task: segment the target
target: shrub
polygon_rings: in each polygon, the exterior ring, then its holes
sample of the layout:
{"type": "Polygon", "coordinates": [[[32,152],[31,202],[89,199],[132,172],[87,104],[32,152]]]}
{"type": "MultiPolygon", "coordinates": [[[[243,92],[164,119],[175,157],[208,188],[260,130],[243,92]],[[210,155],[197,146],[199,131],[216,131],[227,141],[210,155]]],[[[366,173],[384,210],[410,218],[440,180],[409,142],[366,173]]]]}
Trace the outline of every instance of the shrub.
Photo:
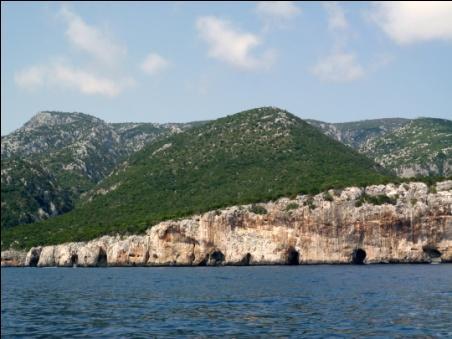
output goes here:
{"type": "Polygon", "coordinates": [[[332,202],[334,200],[332,195],[328,192],[325,192],[323,195],[324,200],[332,202]]]}
{"type": "Polygon", "coordinates": [[[397,202],[397,196],[393,198],[386,196],[388,195],[381,194],[383,195],[371,196],[365,193],[361,195],[361,196],[355,203],[355,207],[359,207],[361,206],[365,203],[367,203],[375,205],[390,204],[395,205],[397,202]]]}
{"type": "Polygon", "coordinates": [[[296,209],[300,206],[296,203],[290,203],[286,206],[285,210],[287,211],[295,209],[296,209]]]}
{"type": "Polygon", "coordinates": [[[249,209],[250,212],[257,214],[267,214],[267,210],[262,206],[254,204],[253,203],[249,209]]]}
{"type": "Polygon", "coordinates": [[[311,196],[304,204],[305,206],[309,206],[309,207],[311,210],[316,208],[316,206],[314,202],[314,200],[311,196]]]}

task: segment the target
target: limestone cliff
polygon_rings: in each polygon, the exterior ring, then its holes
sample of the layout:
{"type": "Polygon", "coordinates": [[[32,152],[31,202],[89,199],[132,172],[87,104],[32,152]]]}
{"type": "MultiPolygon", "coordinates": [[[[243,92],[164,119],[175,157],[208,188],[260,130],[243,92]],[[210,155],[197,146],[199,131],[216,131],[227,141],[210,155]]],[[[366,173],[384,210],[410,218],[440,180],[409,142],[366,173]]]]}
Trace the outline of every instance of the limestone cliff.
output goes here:
{"type": "Polygon", "coordinates": [[[429,189],[424,183],[388,184],[363,188],[353,187],[342,190],[333,190],[314,196],[301,195],[292,200],[285,198],[272,202],[255,205],[236,206],[199,215],[185,219],[162,222],[149,229],[146,234],[123,237],[106,236],[84,243],[69,243],[53,246],[31,248],[27,254],[11,250],[2,252],[2,266],[139,266],[180,265],[243,265],[276,264],[363,263],[395,263],[452,262],[452,181],[444,181],[429,189]]]}

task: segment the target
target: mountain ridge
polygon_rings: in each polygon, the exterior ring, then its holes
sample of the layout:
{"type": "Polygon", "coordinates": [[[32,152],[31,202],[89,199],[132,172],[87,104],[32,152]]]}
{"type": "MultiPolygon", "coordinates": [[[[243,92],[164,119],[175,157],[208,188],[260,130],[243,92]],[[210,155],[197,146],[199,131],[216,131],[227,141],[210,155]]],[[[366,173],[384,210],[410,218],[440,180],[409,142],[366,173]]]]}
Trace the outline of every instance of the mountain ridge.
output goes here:
{"type": "Polygon", "coordinates": [[[325,134],[346,144],[372,159],[384,167],[392,171],[399,176],[406,178],[420,176],[442,176],[446,177],[452,175],[452,121],[445,119],[420,117],[415,119],[393,118],[375,119],[344,123],[330,123],[314,120],[307,121],[318,128],[325,134]],[[389,153],[394,154],[387,159],[389,153]]]}
{"type": "Polygon", "coordinates": [[[189,128],[191,124],[115,124],[110,124],[96,117],[82,113],[70,113],[51,111],[41,111],[34,116],[19,129],[1,139],[2,173],[2,227],[7,227],[22,223],[37,221],[66,212],[74,207],[80,195],[92,188],[106,176],[122,161],[148,143],[172,133],[179,133],[185,128],[189,128]],[[63,197],[58,204],[52,203],[51,198],[59,193],[63,197]],[[30,165],[28,172],[24,161],[30,165]],[[50,176],[52,184],[47,186],[50,176]],[[31,168],[40,169],[32,172],[31,168]]]}
{"type": "MultiPolygon", "coordinates": [[[[92,115],[76,112],[42,111],[34,116],[19,129],[2,138],[2,228],[24,223],[36,222],[68,211],[93,196],[90,192],[118,166],[147,145],[168,136],[210,122],[204,121],[185,123],[108,123],[92,115]]],[[[328,123],[310,119],[304,120],[319,129],[326,135],[356,150],[398,174],[407,177],[420,175],[439,175],[448,176],[452,171],[451,151],[446,146],[452,144],[452,131],[449,120],[432,118],[431,121],[439,121],[446,126],[445,143],[441,149],[432,149],[441,144],[436,133],[424,133],[432,145],[418,152],[406,152],[400,139],[400,130],[412,124],[429,118],[408,119],[400,118],[386,118],[340,123],[328,123]],[[384,142],[388,137],[395,146],[389,150],[398,156],[387,160],[388,145],[384,142]],[[413,153],[411,157],[402,158],[405,153],[413,153]],[[403,165],[398,164],[399,160],[404,160],[403,165]],[[419,161],[411,167],[410,162],[419,161]],[[391,133],[396,133],[392,140],[391,133]],[[416,156],[423,153],[422,158],[416,156]]],[[[106,192],[110,188],[100,188],[100,192],[106,192]]],[[[273,107],[265,107],[260,109],[280,109],[273,107]]],[[[435,127],[423,127],[427,131],[435,127]]]]}
{"type": "Polygon", "coordinates": [[[392,177],[372,161],[348,147],[328,137],[301,119],[283,110],[265,107],[238,113],[171,135],[149,144],[134,154],[84,197],[80,205],[70,212],[36,224],[19,226],[7,231],[19,241],[44,241],[59,242],[63,240],[79,241],[109,233],[140,232],[159,221],[192,214],[229,205],[266,201],[303,192],[314,193],[324,189],[386,182],[392,177]],[[30,230],[37,227],[41,230],[40,234],[32,234],[30,230]]]}

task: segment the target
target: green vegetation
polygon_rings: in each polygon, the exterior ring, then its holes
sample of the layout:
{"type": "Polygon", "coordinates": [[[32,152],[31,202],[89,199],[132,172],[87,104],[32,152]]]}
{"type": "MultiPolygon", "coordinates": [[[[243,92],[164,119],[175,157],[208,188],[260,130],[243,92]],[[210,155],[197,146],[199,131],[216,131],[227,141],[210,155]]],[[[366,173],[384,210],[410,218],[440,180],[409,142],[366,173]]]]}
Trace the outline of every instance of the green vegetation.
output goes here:
{"type": "Polygon", "coordinates": [[[400,118],[384,118],[382,119],[376,119],[342,123],[329,123],[313,120],[307,120],[309,123],[318,128],[327,135],[334,138],[353,148],[358,150],[369,140],[375,138],[379,138],[386,134],[404,126],[412,120],[400,118]]]}
{"type": "Polygon", "coordinates": [[[346,146],[324,135],[315,128],[287,112],[272,108],[261,108],[240,113],[205,124],[154,142],[132,156],[84,197],[73,211],[42,222],[28,225],[20,225],[2,232],[2,249],[13,244],[17,247],[28,248],[35,245],[53,244],[71,241],[85,241],[105,234],[128,233],[138,233],[163,220],[182,217],[237,204],[248,204],[271,200],[300,193],[307,194],[316,194],[327,189],[385,183],[395,179],[369,159],[346,146]]]}
{"type": "Polygon", "coordinates": [[[199,125],[203,123],[161,125],[149,123],[136,123],[108,124],[101,120],[89,115],[81,113],[41,112],[36,115],[20,129],[2,138],[2,146],[1,227],[12,227],[18,224],[35,222],[71,210],[77,203],[80,196],[91,189],[134,151],[155,140],[173,133],[173,129],[181,130],[192,125],[199,125]]]}
{"type": "Polygon", "coordinates": [[[1,220],[2,229],[14,226],[18,223],[29,223],[38,221],[41,218],[46,218],[52,215],[58,211],[68,211],[72,209],[72,201],[68,192],[64,190],[58,185],[54,176],[36,163],[30,162],[23,160],[2,160],[2,171],[1,194],[2,207],[1,220]]]}
{"type": "Polygon", "coordinates": [[[397,196],[393,197],[389,197],[386,195],[382,195],[372,196],[365,193],[363,193],[359,199],[355,202],[355,206],[358,207],[362,206],[365,203],[376,205],[389,204],[395,205],[397,202],[397,196]]]}
{"type": "Polygon", "coordinates": [[[296,209],[300,206],[296,203],[290,203],[286,206],[285,210],[288,211],[295,209],[296,209]]]}
{"type": "Polygon", "coordinates": [[[372,140],[361,149],[363,153],[374,159],[386,168],[393,170],[399,175],[404,177],[416,175],[412,173],[424,173],[430,175],[450,175],[452,166],[452,121],[443,119],[423,118],[413,120],[401,128],[397,129],[381,138],[377,138],[372,140]]]}
{"type": "Polygon", "coordinates": [[[325,192],[323,195],[324,200],[332,202],[334,199],[332,195],[328,192],[325,192]]]}
{"type": "Polygon", "coordinates": [[[318,128],[325,134],[355,149],[371,158],[384,167],[403,177],[422,176],[450,176],[452,172],[452,150],[450,146],[452,142],[452,121],[444,119],[424,118],[412,119],[389,118],[343,123],[328,123],[312,120],[307,121],[318,128]]]}
{"type": "Polygon", "coordinates": [[[316,207],[313,197],[309,197],[304,203],[304,206],[308,206],[311,210],[315,209],[316,207]]]}
{"type": "Polygon", "coordinates": [[[267,210],[262,206],[254,204],[252,204],[249,209],[250,212],[257,214],[262,214],[260,215],[267,214],[267,210]]]}

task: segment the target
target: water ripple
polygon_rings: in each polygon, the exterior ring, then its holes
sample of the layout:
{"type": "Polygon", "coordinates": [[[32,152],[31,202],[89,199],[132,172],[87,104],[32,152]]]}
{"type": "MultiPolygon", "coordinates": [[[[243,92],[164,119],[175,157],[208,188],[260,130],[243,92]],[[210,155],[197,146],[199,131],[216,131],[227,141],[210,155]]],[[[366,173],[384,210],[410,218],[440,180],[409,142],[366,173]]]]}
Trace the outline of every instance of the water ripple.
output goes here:
{"type": "Polygon", "coordinates": [[[407,336],[430,337],[450,337],[452,333],[452,265],[376,265],[372,266],[336,266],[185,268],[110,268],[88,269],[2,269],[1,287],[2,291],[1,320],[2,337],[134,337],[164,336],[175,337],[185,336],[208,337],[214,336],[319,337],[403,337],[407,336]]]}

